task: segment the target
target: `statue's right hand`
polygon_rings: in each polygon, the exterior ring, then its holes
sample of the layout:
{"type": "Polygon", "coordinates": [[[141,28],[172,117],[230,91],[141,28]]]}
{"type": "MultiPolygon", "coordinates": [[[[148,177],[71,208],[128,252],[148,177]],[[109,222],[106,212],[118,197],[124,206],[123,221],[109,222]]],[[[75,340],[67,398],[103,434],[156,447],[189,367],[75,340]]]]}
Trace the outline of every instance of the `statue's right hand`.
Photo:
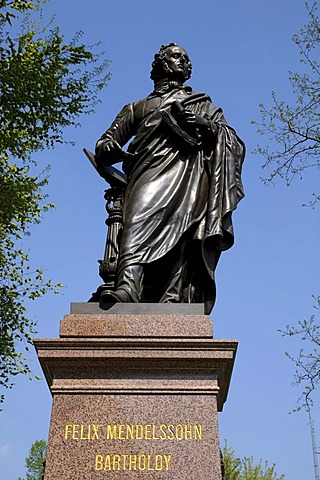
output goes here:
{"type": "Polygon", "coordinates": [[[108,165],[112,165],[113,163],[117,163],[120,159],[122,151],[120,146],[117,141],[112,139],[113,140],[103,141],[97,144],[96,151],[96,157],[99,162],[104,163],[108,165]]]}

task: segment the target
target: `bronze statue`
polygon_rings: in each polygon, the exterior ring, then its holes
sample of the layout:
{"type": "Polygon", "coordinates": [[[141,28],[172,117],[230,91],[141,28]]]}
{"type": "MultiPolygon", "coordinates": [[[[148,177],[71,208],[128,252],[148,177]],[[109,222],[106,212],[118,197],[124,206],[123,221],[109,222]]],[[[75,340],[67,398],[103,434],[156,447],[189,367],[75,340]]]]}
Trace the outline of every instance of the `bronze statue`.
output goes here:
{"type": "Polygon", "coordinates": [[[221,252],[231,247],[234,241],[231,215],[244,195],[241,180],[241,168],[245,151],[244,145],[235,132],[227,123],[220,108],[215,106],[208,95],[196,92],[184,83],[190,78],[192,66],[186,51],[174,43],[162,46],[155,56],[150,77],[154,82],[154,91],[144,99],[127,105],[123,108],[107,131],[101,136],[96,145],[96,159],[98,166],[108,166],[123,160],[122,167],[128,180],[123,203],[123,228],[117,268],[115,290],[102,290],[100,305],[118,302],[171,302],[204,303],[207,315],[212,309],[216,294],[214,274],[221,252]],[[133,137],[126,153],[120,149],[133,137]]]}

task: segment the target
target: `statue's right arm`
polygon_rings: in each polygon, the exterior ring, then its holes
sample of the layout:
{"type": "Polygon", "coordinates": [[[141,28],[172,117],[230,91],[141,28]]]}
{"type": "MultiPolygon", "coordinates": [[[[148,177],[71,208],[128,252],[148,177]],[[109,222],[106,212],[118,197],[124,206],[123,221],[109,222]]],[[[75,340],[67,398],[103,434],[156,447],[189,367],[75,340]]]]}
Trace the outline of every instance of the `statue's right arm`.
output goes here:
{"type": "Polygon", "coordinates": [[[97,161],[109,165],[116,163],[121,159],[121,149],[130,139],[134,135],[136,130],[135,125],[135,120],[133,104],[127,104],[117,116],[111,125],[102,135],[96,143],[95,153],[97,161]]]}

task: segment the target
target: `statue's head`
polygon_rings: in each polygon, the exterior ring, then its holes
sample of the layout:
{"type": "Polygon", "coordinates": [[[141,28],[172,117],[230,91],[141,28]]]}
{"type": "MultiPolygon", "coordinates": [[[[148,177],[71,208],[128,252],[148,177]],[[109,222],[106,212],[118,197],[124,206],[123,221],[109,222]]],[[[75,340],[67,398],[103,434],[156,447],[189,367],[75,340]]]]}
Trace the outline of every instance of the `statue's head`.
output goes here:
{"type": "Polygon", "coordinates": [[[191,77],[192,65],[188,55],[186,51],[175,43],[171,43],[166,45],[162,45],[159,51],[155,54],[151,72],[150,77],[155,83],[165,79],[178,81],[183,83],[191,77]]]}

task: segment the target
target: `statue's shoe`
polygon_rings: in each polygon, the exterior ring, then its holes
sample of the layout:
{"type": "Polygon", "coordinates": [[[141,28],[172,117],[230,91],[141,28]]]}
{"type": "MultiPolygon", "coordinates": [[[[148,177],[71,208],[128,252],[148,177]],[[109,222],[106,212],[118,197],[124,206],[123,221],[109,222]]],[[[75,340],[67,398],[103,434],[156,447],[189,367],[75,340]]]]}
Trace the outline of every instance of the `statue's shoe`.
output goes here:
{"type": "Polygon", "coordinates": [[[128,293],[124,290],[119,289],[121,290],[113,291],[106,290],[101,293],[100,304],[100,308],[104,308],[105,304],[124,303],[128,303],[132,302],[132,301],[128,293]]]}

